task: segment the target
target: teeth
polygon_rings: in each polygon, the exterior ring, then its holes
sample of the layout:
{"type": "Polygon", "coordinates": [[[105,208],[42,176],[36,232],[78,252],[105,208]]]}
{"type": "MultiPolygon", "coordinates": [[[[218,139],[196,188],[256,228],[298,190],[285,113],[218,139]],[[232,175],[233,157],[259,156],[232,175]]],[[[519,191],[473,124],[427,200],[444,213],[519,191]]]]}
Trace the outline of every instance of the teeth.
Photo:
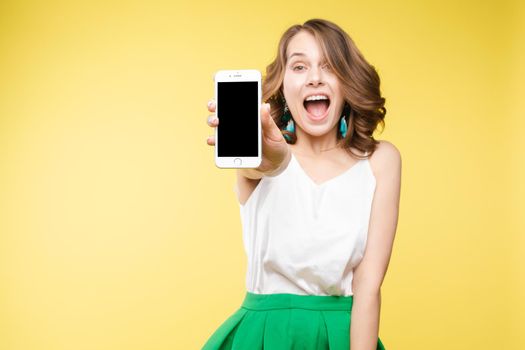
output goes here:
{"type": "Polygon", "coordinates": [[[311,95],[313,96],[308,96],[306,99],[306,101],[321,100],[326,100],[328,99],[327,96],[323,95],[311,95]]]}

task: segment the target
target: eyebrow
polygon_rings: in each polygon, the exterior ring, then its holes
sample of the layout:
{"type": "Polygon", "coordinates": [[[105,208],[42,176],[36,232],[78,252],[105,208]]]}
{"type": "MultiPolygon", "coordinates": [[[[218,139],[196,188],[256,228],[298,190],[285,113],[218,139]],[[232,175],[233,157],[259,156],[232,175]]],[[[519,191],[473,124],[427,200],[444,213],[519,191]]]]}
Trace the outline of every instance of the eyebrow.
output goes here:
{"type": "Polygon", "coordinates": [[[297,56],[301,56],[305,57],[306,55],[305,53],[299,52],[294,52],[296,53],[292,53],[289,57],[288,59],[289,61],[292,57],[297,56]]]}
{"type": "Polygon", "coordinates": [[[303,53],[299,52],[294,52],[296,53],[292,53],[289,57],[290,60],[293,56],[307,56],[303,53]]]}

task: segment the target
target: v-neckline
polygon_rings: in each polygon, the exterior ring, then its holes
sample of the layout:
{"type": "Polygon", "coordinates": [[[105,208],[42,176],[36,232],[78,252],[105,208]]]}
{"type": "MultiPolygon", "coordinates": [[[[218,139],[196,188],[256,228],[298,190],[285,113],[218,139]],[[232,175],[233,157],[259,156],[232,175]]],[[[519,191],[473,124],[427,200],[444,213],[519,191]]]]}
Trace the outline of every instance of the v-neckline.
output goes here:
{"type": "Polygon", "coordinates": [[[291,156],[295,162],[299,169],[313,186],[317,188],[321,188],[328,184],[333,182],[352,172],[359,164],[362,161],[364,161],[364,159],[357,160],[353,165],[341,173],[335,176],[320,183],[317,183],[309,176],[300,163],[293,153],[294,152],[291,152],[291,156]]]}

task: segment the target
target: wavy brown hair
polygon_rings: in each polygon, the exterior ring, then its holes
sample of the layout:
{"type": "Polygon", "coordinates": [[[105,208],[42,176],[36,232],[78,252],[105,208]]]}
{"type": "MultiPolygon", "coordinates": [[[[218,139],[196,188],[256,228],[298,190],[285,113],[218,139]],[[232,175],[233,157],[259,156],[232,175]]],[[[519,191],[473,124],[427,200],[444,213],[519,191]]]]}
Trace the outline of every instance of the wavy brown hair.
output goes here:
{"type": "Polygon", "coordinates": [[[380,123],[383,131],[385,126],[384,119],[386,114],[385,101],[380,92],[380,78],[374,67],[367,62],[348,34],[337,25],[327,20],[321,19],[310,19],[302,25],[298,24],[292,26],[285,31],[279,42],[277,55],[274,61],[267,66],[263,84],[263,100],[271,105],[272,117],[283,133],[290,136],[288,143],[294,144],[297,140],[296,135],[283,130],[285,123],[281,118],[284,112],[283,80],[287,63],[286,49],[291,39],[299,32],[305,31],[311,34],[316,38],[327,61],[339,80],[346,108],[351,111],[346,117],[348,131],[344,139],[337,133],[340,145],[358,158],[362,158],[351,151],[351,147],[364,152],[369,152],[369,156],[374,152],[378,143],[373,137],[373,133],[380,123]]]}

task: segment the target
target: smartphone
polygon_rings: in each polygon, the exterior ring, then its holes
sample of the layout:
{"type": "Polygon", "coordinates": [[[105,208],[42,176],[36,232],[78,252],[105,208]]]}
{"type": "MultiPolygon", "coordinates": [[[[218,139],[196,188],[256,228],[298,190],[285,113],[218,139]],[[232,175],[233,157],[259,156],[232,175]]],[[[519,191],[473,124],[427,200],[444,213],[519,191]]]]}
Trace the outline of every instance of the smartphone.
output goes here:
{"type": "Polygon", "coordinates": [[[261,73],[257,70],[219,70],[214,75],[215,87],[216,113],[219,120],[215,136],[215,165],[220,168],[255,168],[259,166],[262,160],[260,111],[261,103],[261,73]]]}

